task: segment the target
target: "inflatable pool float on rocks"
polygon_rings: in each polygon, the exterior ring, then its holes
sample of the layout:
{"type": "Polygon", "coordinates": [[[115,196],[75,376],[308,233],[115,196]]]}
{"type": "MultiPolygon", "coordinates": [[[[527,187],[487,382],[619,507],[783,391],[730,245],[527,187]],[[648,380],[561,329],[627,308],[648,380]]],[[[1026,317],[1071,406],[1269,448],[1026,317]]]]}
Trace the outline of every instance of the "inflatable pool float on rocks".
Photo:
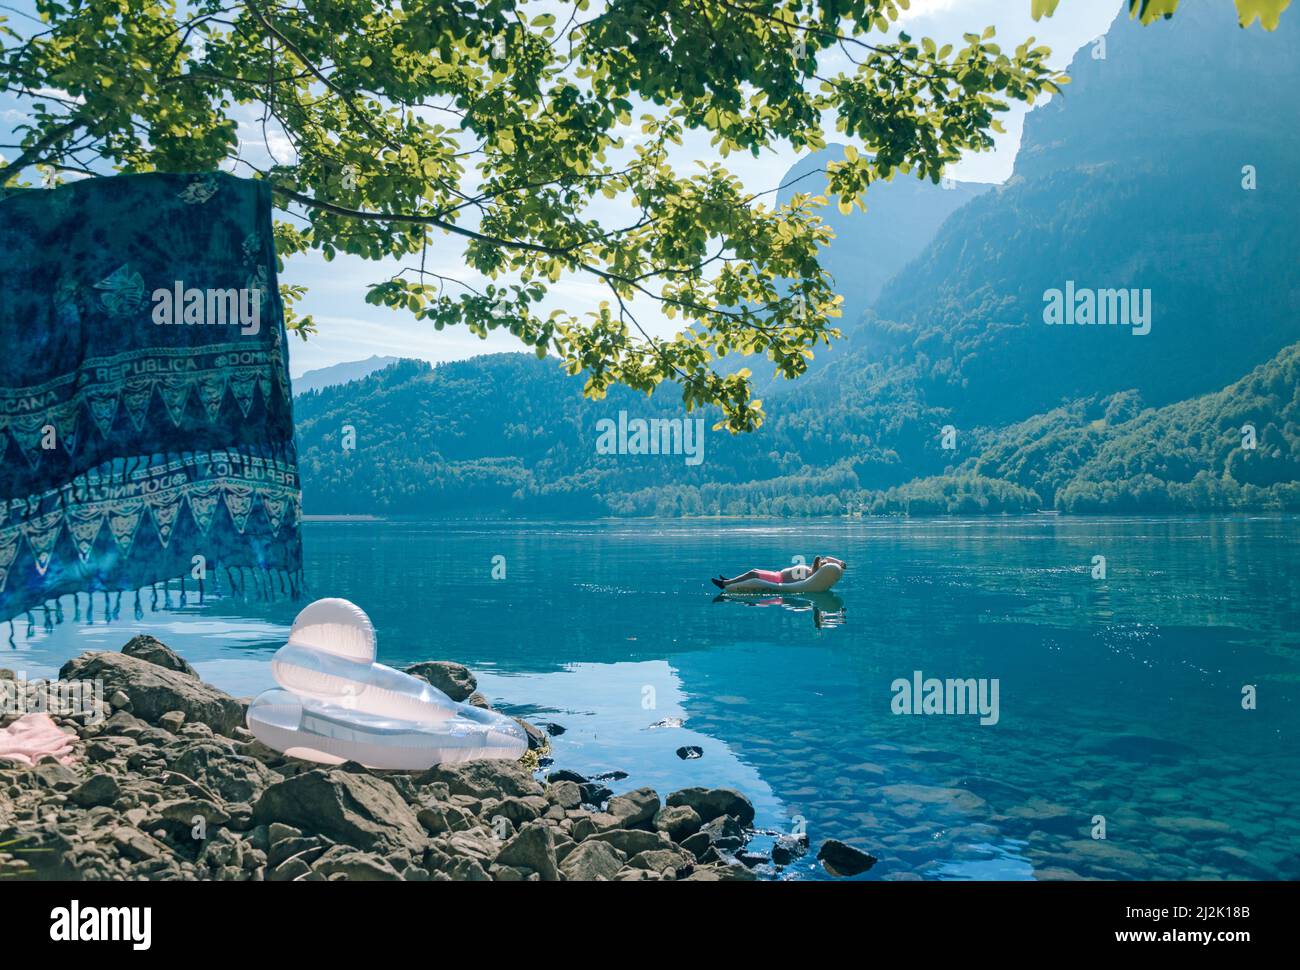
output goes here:
{"type": "Polygon", "coordinates": [[[520,726],[500,713],[457,702],[427,682],[376,662],[376,634],[367,614],[348,600],[332,598],[315,601],[298,613],[287,642],[274,656],[271,667],[279,688],[266,691],[253,700],[247,711],[247,727],[260,741],[285,755],[328,764],[354,761],[371,768],[421,770],[436,764],[485,759],[519,759],[527,750],[527,737],[520,726]]]}

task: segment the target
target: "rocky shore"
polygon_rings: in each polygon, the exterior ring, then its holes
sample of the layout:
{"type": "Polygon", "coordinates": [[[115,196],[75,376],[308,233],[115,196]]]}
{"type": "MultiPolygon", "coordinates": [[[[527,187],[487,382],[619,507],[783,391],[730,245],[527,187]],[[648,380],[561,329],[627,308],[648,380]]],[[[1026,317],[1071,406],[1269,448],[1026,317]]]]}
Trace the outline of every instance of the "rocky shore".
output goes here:
{"type": "MultiPolygon", "coordinates": [[[[742,794],[728,789],[688,788],[666,797],[646,787],[615,795],[600,778],[587,778],[549,763],[547,732],[524,722],[532,750],[518,763],[486,761],[436,767],[424,772],[377,771],[352,763],[330,768],[283,756],[256,741],[244,726],[245,703],[202,681],[186,661],[153,637],[141,636],[117,652],[86,653],[64,665],[59,681],[102,681],[104,697],[97,710],[51,716],[74,739],[69,764],[47,757],[30,766],[0,760],[0,876],[56,879],[393,880],[559,881],[564,880],[749,880],[776,873],[808,850],[807,839],[779,835],[766,852],[752,851],[754,808],[742,794]]],[[[407,669],[458,699],[486,706],[468,669],[451,662],[428,662],[407,669]]],[[[844,874],[870,867],[871,857],[838,843],[826,843],[819,854],[828,870],[844,874]]],[[[18,715],[0,716],[1,729],[18,715]]],[[[44,685],[14,683],[33,692],[44,685]]]]}

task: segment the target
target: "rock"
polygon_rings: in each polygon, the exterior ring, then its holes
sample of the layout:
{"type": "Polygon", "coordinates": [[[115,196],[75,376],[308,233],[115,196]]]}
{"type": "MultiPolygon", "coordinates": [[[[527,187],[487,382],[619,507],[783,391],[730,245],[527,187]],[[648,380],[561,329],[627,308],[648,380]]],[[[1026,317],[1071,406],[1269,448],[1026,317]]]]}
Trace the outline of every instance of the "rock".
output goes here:
{"type": "Polygon", "coordinates": [[[704,855],[712,850],[712,842],[708,833],[698,832],[681,840],[681,846],[695,855],[698,860],[703,861],[704,855]]]}
{"type": "Polygon", "coordinates": [[[100,773],[92,776],[68,794],[69,800],[84,808],[112,805],[121,795],[121,787],[116,778],[111,775],[100,773]]]}
{"type": "Polygon", "coordinates": [[[222,744],[208,741],[192,744],[173,762],[167,780],[181,784],[187,779],[201,786],[194,794],[205,795],[212,792],[229,802],[253,802],[279,776],[270,771],[263,763],[245,755],[240,755],[222,744]]]}
{"type": "Polygon", "coordinates": [[[487,698],[482,694],[476,691],[468,698],[467,702],[472,706],[483,709],[492,710],[491,705],[487,698]]]}
{"type": "Polygon", "coordinates": [[[554,839],[550,827],[542,821],[525,824],[515,836],[508,841],[494,860],[498,865],[519,867],[538,873],[542,881],[559,881],[559,871],[557,867],[554,839]]]}
{"type": "Polygon", "coordinates": [[[593,841],[607,843],[629,857],[644,851],[672,848],[672,844],[664,834],[630,829],[616,829],[608,832],[599,832],[588,837],[582,844],[593,841]]]}
{"type": "Polygon", "coordinates": [[[828,839],[822,844],[817,857],[827,872],[834,876],[852,876],[869,870],[878,861],[874,856],[834,839],[828,839]]]}
{"type": "Polygon", "coordinates": [[[549,722],[545,722],[542,726],[549,735],[553,737],[563,735],[567,729],[560,724],[549,722]]]}
{"type": "Polygon", "coordinates": [[[727,815],[722,815],[707,822],[702,826],[698,834],[706,837],[710,845],[721,851],[728,852],[733,852],[743,846],[747,840],[745,831],[734,817],[727,815]]]}
{"type": "Polygon", "coordinates": [[[118,850],[128,857],[137,861],[152,861],[162,858],[167,852],[167,847],[140,830],[125,826],[120,826],[112,831],[112,839],[118,850]]]}
{"type": "Polygon", "coordinates": [[[478,861],[464,857],[458,857],[451,861],[444,871],[455,881],[492,881],[492,878],[478,861]]]}
{"type": "Polygon", "coordinates": [[[295,837],[283,839],[271,846],[268,855],[268,864],[274,868],[280,866],[284,862],[293,858],[298,858],[309,865],[315,861],[328,847],[325,841],[318,838],[295,837]]]}
{"type": "Polygon", "coordinates": [[[641,827],[650,824],[660,808],[660,800],[657,792],[649,788],[641,788],[610,798],[607,813],[620,820],[620,827],[629,829],[641,827]]]}
{"type": "Polygon", "coordinates": [[[33,778],[39,786],[56,791],[70,791],[78,787],[81,782],[81,777],[70,768],[54,760],[47,760],[40,763],[31,770],[33,778]]]}
{"type": "Polygon", "coordinates": [[[596,782],[590,782],[579,785],[583,804],[598,805],[602,804],[613,795],[612,790],[596,782]]]}
{"type": "Polygon", "coordinates": [[[553,784],[564,781],[572,782],[581,785],[587,783],[588,779],[577,772],[565,769],[560,769],[550,772],[547,776],[547,782],[553,784]]]}
{"type": "Polygon", "coordinates": [[[696,861],[691,854],[676,848],[660,848],[641,852],[629,859],[627,865],[633,868],[642,869],[662,874],[670,870],[674,878],[689,873],[696,861]]]}
{"type": "Polygon", "coordinates": [[[309,864],[301,858],[289,858],[272,868],[267,875],[267,880],[276,882],[287,881],[293,881],[309,874],[312,870],[309,864]]]}
{"type": "Polygon", "coordinates": [[[121,653],[197,679],[199,675],[192,666],[170,648],[152,636],[148,635],[139,635],[134,637],[123,646],[121,653]]]}
{"type": "Polygon", "coordinates": [[[430,661],[415,664],[406,668],[406,673],[423,679],[455,701],[460,702],[467,701],[475,691],[477,684],[474,674],[466,667],[460,664],[448,661],[430,661]]]}
{"type": "Polygon", "coordinates": [[[703,823],[698,813],[687,805],[668,806],[660,810],[653,819],[654,828],[667,834],[675,842],[680,842],[698,832],[703,823]]]}
{"type": "Polygon", "coordinates": [[[158,720],[159,726],[173,733],[178,732],[185,722],[185,714],[181,711],[171,711],[162,715],[158,720]]]}
{"type": "Polygon", "coordinates": [[[806,837],[780,836],[772,846],[771,855],[772,862],[777,865],[787,865],[807,852],[809,846],[806,837]]]}
{"type": "Polygon", "coordinates": [[[593,840],[580,844],[569,852],[559,866],[568,881],[592,881],[613,879],[626,860],[626,855],[607,842],[593,840]]]}
{"type": "Polygon", "coordinates": [[[387,782],[365,775],[354,774],[335,769],[315,769],[270,786],[254,804],[254,819],[260,823],[284,822],[364,850],[379,847],[424,844],[426,836],[412,809],[387,782]]]}
{"type": "Polygon", "coordinates": [[[109,705],[115,710],[131,710],[131,703],[129,695],[123,690],[119,689],[112,692],[108,699],[109,705]]]}
{"type": "Polygon", "coordinates": [[[543,796],[524,796],[504,799],[495,808],[493,815],[503,815],[517,826],[538,818],[551,807],[551,803],[543,796]]]}
{"type": "Polygon", "coordinates": [[[545,749],[549,743],[548,737],[544,731],[521,718],[516,717],[512,719],[524,730],[528,740],[528,750],[533,751],[545,749]]]}
{"type": "Polygon", "coordinates": [[[540,881],[537,873],[527,869],[497,864],[493,864],[489,869],[489,874],[494,881],[507,882],[540,881]]]}
{"type": "Polygon", "coordinates": [[[497,760],[484,760],[451,765],[441,765],[431,768],[416,780],[417,786],[422,788],[430,784],[445,783],[451,795],[463,794],[482,799],[490,797],[542,795],[544,790],[528,770],[515,763],[497,760]]]}
{"type": "Polygon", "coordinates": [[[243,707],[232,697],[192,676],[126,654],[88,653],[65,663],[59,672],[62,680],[102,680],[106,695],[121,689],[130,695],[133,714],[155,724],[163,715],[173,711],[184,712],[187,721],[206,724],[219,734],[228,734],[242,722],[243,707]]]}
{"type": "Polygon", "coordinates": [[[267,828],[267,845],[273,846],[282,841],[301,837],[303,833],[301,829],[279,822],[271,822],[267,828]]]}
{"type": "Polygon", "coordinates": [[[596,781],[616,781],[626,779],[629,773],[619,770],[615,770],[594,775],[591,780],[596,781]]]}
{"type": "Polygon", "coordinates": [[[215,826],[224,825],[231,821],[231,815],[213,802],[203,799],[178,799],[160,803],[154,807],[154,813],[160,819],[175,823],[187,829],[192,828],[196,823],[196,819],[202,819],[207,826],[215,826]]]}
{"type": "Polygon", "coordinates": [[[400,881],[401,877],[393,866],[386,860],[375,853],[363,852],[344,845],[337,845],[328,850],[311,866],[312,870],[329,878],[344,878],[350,881],[400,881]]]}
{"type": "Polygon", "coordinates": [[[676,749],[676,753],[679,758],[683,760],[697,760],[703,757],[703,749],[698,746],[683,746],[676,749]]]}
{"type": "Polygon", "coordinates": [[[562,781],[551,784],[546,790],[546,797],[554,804],[566,810],[578,808],[582,802],[582,791],[578,784],[572,781],[562,781]]]}
{"type": "Polygon", "coordinates": [[[743,827],[752,824],[755,812],[752,805],[746,797],[733,789],[707,789],[700,787],[692,787],[672,793],[666,802],[670,806],[687,806],[693,808],[706,823],[720,816],[730,816],[736,818],[743,827]]]}

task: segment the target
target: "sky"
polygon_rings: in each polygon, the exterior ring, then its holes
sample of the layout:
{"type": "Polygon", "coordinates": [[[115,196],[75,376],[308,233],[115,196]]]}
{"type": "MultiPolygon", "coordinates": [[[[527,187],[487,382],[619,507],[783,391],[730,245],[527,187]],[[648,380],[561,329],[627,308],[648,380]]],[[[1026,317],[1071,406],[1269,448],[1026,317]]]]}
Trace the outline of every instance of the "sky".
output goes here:
{"type": "MultiPolygon", "coordinates": [[[[389,277],[399,265],[343,256],[328,263],[316,253],[305,253],[288,260],[280,282],[305,285],[309,291],[298,307],[314,316],[319,331],[306,341],[291,339],[290,368],[293,375],[337,363],[364,359],[373,355],[413,357],[435,362],[461,359],[479,354],[523,349],[509,334],[493,333],[484,341],[460,327],[439,331],[405,313],[366,305],[364,298],[368,285],[389,277]]],[[[1009,49],[1031,36],[1052,49],[1051,66],[1064,69],[1078,49],[1105,33],[1119,9],[1121,0],[1063,0],[1054,16],[1034,23],[1030,15],[1030,0],[912,0],[899,25],[915,38],[930,36],[938,42],[960,42],[962,32],[978,32],[992,24],[1003,47],[1009,49]]],[[[1003,182],[1011,175],[1026,112],[1024,105],[1015,103],[1002,119],[1007,129],[992,152],[972,154],[950,170],[949,175],[960,181],[1003,182]]],[[[733,155],[721,161],[754,192],[774,189],[799,156],[789,148],[765,152],[759,157],[733,155]]],[[[609,292],[596,282],[568,276],[552,286],[549,304],[580,313],[596,308],[609,292]]],[[[461,266],[459,238],[442,235],[430,250],[426,268],[474,283],[482,283],[461,266]]],[[[717,160],[705,136],[688,137],[671,161],[680,173],[695,160],[717,160]]],[[[269,150],[285,161],[290,154],[282,135],[263,146],[261,127],[250,118],[241,128],[250,152],[269,150]]],[[[637,316],[651,333],[666,337],[679,327],[646,307],[637,307],[637,316]]],[[[23,120],[22,104],[0,94],[0,133],[23,120]]],[[[30,3],[19,3],[8,9],[30,9],[30,3]]],[[[21,18],[10,18],[15,27],[21,18]]]]}

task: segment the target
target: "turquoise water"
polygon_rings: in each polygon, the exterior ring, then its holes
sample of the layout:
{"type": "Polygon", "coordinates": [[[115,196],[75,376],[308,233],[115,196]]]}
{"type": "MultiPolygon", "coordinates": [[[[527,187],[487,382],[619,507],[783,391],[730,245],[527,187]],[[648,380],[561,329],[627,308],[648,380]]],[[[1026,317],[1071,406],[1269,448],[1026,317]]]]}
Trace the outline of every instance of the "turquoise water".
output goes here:
{"type": "MultiPolygon", "coordinates": [[[[1098,519],[1038,516],[977,520],[767,522],[604,521],[587,523],[309,522],[304,529],[311,594],[347,597],[366,609],[378,628],[380,660],[393,665],[446,657],[471,665],[495,705],[566,729],[552,740],[555,764],[584,772],[627,771],[615,790],[650,785],[665,793],[692,784],[736,786],[755,802],[759,824],[778,832],[803,824],[814,846],[832,836],[871,851],[881,861],[861,878],[1300,878],[1299,798],[1300,521],[1294,518],[1098,519]],[[716,601],[707,576],[781,565],[824,551],[849,560],[847,575],[829,598],[716,601]],[[998,680],[999,721],[985,726],[972,714],[893,714],[893,682],[918,670],[926,677],[998,680]],[[1242,709],[1245,684],[1257,691],[1257,709],[1242,709]],[[1096,555],[1106,556],[1106,579],[1092,578],[1096,555]],[[702,748],[702,758],[683,761],[676,750],[702,748]],[[504,557],[505,578],[492,578],[497,556],[504,557]],[[1106,838],[1091,837],[1102,816],[1106,838]]],[[[117,620],[72,621],[48,631],[19,621],[0,664],[37,677],[84,649],[118,649],[134,632],[150,631],[186,655],[207,679],[241,696],[270,686],[268,658],[284,637],[296,607],[215,600],[180,607],[173,591],[173,608],[132,620],[129,595],[117,620]]],[[[783,873],[784,878],[819,877],[809,856],[783,873]]]]}

